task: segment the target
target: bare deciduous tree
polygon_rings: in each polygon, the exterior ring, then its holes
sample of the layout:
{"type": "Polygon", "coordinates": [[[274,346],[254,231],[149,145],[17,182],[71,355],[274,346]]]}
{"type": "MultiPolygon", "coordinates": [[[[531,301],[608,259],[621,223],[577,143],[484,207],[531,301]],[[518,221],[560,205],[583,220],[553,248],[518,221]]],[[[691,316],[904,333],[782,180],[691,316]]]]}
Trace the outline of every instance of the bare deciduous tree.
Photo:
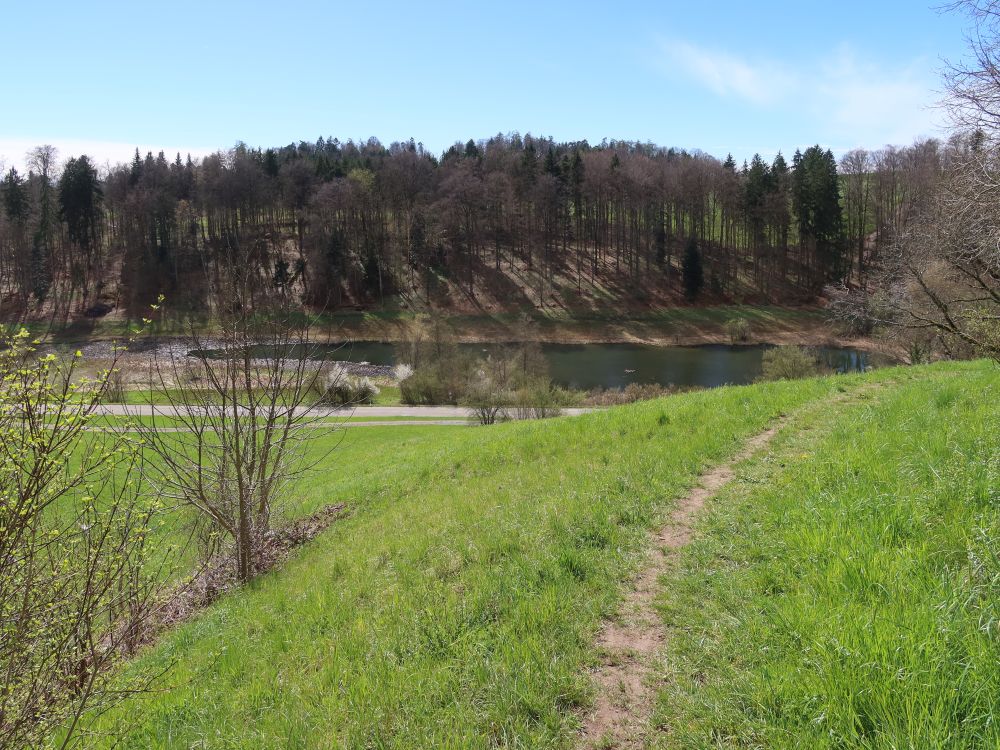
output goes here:
{"type": "Polygon", "coordinates": [[[247,581],[257,573],[276,511],[290,484],[306,470],[305,442],[318,434],[314,423],[329,416],[315,408],[321,396],[321,363],[313,357],[310,319],[297,310],[287,290],[267,283],[250,264],[230,258],[214,291],[218,306],[211,336],[203,334],[196,323],[190,323],[184,352],[172,347],[166,359],[155,358],[153,378],[168,405],[153,407],[153,418],[139,427],[145,442],[158,459],[147,463],[149,479],[165,497],[195,510],[199,522],[206,524],[213,549],[220,543],[231,550],[238,580],[247,581]]]}
{"type": "Polygon", "coordinates": [[[1000,130],[1000,46],[997,41],[1000,36],[1000,3],[996,0],[958,0],[944,7],[950,10],[965,12],[973,21],[975,27],[967,36],[967,47],[971,54],[969,60],[950,63],[945,73],[945,82],[949,97],[949,112],[958,127],[994,131],[1000,130]]]}
{"type": "Polygon", "coordinates": [[[1000,147],[975,136],[976,146],[952,157],[952,165],[935,190],[915,207],[884,254],[874,288],[869,292],[828,287],[832,315],[862,334],[881,326],[893,332],[893,340],[911,350],[913,360],[925,359],[929,345],[952,357],[977,354],[1000,358],[1000,249],[1000,221],[1000,147]]]}
{"type": "Polygon", "coordinates": [[[1000,3],[995,0],[962,0],[947,7],[968,12],[976,26],[969,38],[970,61],[952,66],[945,76],[949,95],[947,104],[957,124],[975,129],[952,137],[943,153],[936,142],[920,143],[910,151],[906,199],[891,201],[896,219],[874,295],[839,289],[828,289],[835,315],[861,329],[882,325],[905,334],[896,337],[910,349],[912,361],[926,359],[928,346],[935,345],[952,357],[979,353],[1000,360],[1000,140],[1000,3]]]}
{"type": "Polygon", "coordinates": [[[990,143],[973,149],[956,164],[935,195],[909,223],[896,242],[888,271],[891,280],[889,302],[897,314],[897,322],[913,330],[923,330],[937,334],[945,350],[952,354],[976,352],[1000,359],[1000,226],[1000,144],[990,143]]]}

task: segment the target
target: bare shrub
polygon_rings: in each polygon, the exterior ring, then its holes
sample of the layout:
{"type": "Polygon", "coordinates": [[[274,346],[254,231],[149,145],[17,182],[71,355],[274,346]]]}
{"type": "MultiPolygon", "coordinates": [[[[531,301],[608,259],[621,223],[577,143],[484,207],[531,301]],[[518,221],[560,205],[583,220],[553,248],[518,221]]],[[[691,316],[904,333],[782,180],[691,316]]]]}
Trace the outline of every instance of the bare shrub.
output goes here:
{"type": "Polygon", "coordinates": [[[342,366],[334,366],[323,378],[319,402],[328,406],[370,405],[374,402],[380,391],[377,385],[368,377],[353,376],[342,366]]]}
{"type": "Polygon", "coordinates": [[[417,369],[414,373],[400,383],[401,402],[410,405],[425,405],[458,404],[467,389],[474,363],[470,358],[456,357],[451,359],[436,362],[417,369]]]}
{"type": "Polygon", "coordinates": [[[510,412],[515,419],[541,419],[560,416],[564,409],[574,404],[573,394],[554,385],[545,378],[528,382],[515,389],[511,394],[510,412]]]}
{"type": "Polygon", "coordinates": [[[429,319],[414,331],[399,349],[415,364],[398,366],[396,375],[399,382],[402,402],[406,404],[460,404],[468,407],[475,418],[483,424],[491,424],[513,416],[517,418],[532,418],[556,415],[567,401],[564,392],[553,387],[547,375],[547,366],[540,346],[535,339],[534,324],[526,315],[518,319],[517,330],[525,339],[518,343],[490,347],[490,353],[478,357],[459,347],[440,321],[429,319]]]}
{"type": "Polygon", "coordinates": [[[509,418],[509,408],[512,403],[512,383],[509,362],[503,359],[488,357],[479,361],[465,386],[460,403],[469,408],[471,415],[483,425],[490,425],[509,418]]]}
{"type": "Polygon", "coordinates": [[[631,383],[622,388],[592,389],[585,393],[582,400],[585,405],[590,406],[601,407],[622,405],[669,396],[682,391],[675,386],[665,386],[658,384],[645,384],[631,383]]]}
{"type": "Polygon", "coordinates": [[[219,306],[211,341],[205,339],[198,326],[190,325],[187,338],[192,357],[177,355],[173,347],[166,361],[154,359],[155,378],[168,407],[151,406],[154,418],[138,425],[144,441],[156,459],[146,463],[148,477],[163,497],[190,507],[211,531],[211,535],[233,559],[239,581],[247,581],[256,574],[272,521],[293,482],[312,464],[305,463],[306,443],[320,432],[308,428],[322,416],[315,410],[321,365],[310,337],[311,321],[297,310],[287,289],[267,285],[244,264],[232,259],[220,272],[214,294],[219,306]],[[199,389],[172,389],[168,384],[192,382],[197,375],[199,389]]]}
{"type": "Polygon", "coordinates": [[[393,369],[393,378],[398,384],[410,377],[414,372],[414,368],[408,364],[396,364],[393,369]]]}
{"type": "Polygon", "coordinates": [[[461,349],[441,318],[437,316],[426,316],[419,319],[399,348],[401,355],[409,364],[401,366],[400,376],[410,370],[405,378],[398,378],[402,403],[412,405],[458,404],[463,398],[468,385],[472,381],[476,365],[475,358],[461,349]]]}
{"type": "Polygon", "coordinates": [[[108,372],[104,384],[102,399],[103,403],[114,403],[121,404],[126,402],[127,398],[127,385],[125,376],[122,370],[116,367],[108,372]]]}

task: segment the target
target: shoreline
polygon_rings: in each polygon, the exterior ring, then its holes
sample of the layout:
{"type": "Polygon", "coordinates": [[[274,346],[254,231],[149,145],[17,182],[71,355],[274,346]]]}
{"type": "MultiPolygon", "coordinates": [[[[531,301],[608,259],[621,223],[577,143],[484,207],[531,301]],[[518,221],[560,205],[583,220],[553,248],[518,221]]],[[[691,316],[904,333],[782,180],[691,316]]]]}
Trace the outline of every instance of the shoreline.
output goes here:
{"type": "MultiPolygon", "coordinates": [[[[646,318],[597,319],[583,318],[547,319],[544,324],[527,331],[493,318],[473,320],[462,326],[462,316],[447,320],[450,335],[457,344],[491,344],[529,341],[544,344],[630,344],[661,347],[693,347],[709,345],[751,346],[770,345],[824,346],[855,349],[870,353],[879,353],[901,359],[903,351],[873,337],[847,335],[838,331],[821,317],[820,310],[791,310],[788,319],[755,323],[747,341],[732,341],[723,323],[705,324],[670,319],[646,318]]],[[[413,323],[398,321],[375,321],[368,319],[358,323],[340,322],[336,329],[327,328],[316,336],[316,340],[325,343],[337,343],[351,340],[392,344],[406,341],[413,323]]]]}
{"type": "MultiPolygon", "coordinates": [[[[884,352],[885,346],[873,338],[845,336],[832,331],[804,330],[797,332],[782,331],[751,336],[748,340],[733,342],[725,333],[700,335],[619,336],[579,335],[569,331],[566,335],[545,335],[522,338],[507,336],[484,336],[473,333],[453,335],[452,340],[460,344],[497,344],[527,342],[545,344],[590,345],[613,344],[631,344],[658,347],[694,347],[716,345],[724,345],[736,347],[770,345],[832,346],[842,348],[851,348],[871,352],[884,352]]],[[[358,336],[323,334],[314,338],[315,342],[330,344],[357,342],[396,344],[406,341],[406,336],[358,336]]],[[[164,336],[164,340],[182,337],[164,336]]]]}
{"type": "MultiPolygon", "coordinates": [[[[546,344],[629,344],[661,347],[793,345],[851,348],[870,353],[880,353],[902,361],[904,352],[885,340],[844,334],[831,325],[818,307],[794,307],[725,305],[699,308],[689,307],[665,308],[636,315],[624,314],[620,316],[593,311],[557,315],[508,313],[482,314],[457,312],[439,315],[450,339],[462,344],[489,344],[528,341],[546,344]],[[739,317],[748,321],[751,335],[744,341],[732,342],[726,328],[727,321],[739,317]]],[[[315,343],[338,343],[352,341],[399,343],[407,340],[429,320],[420,314],[403,311],[348,311],[322,317],[313,328],[312,338],[315,343]]],[[[52,331],[48,340],[58,346],[79,346],[92,352],[121,338],[126,323],[121,320],[102,320],[89,327],[79,322],[52,331]]],[[[167,346],[186,338],[179,325],[173,324],[156,333],[148,333],[138,338],[145,343],[131,352],[138,355],[154,339],[167,346]]],[[[207,327],[202,330],[206,340],[212,340],[211,329],[207,327]]]]}

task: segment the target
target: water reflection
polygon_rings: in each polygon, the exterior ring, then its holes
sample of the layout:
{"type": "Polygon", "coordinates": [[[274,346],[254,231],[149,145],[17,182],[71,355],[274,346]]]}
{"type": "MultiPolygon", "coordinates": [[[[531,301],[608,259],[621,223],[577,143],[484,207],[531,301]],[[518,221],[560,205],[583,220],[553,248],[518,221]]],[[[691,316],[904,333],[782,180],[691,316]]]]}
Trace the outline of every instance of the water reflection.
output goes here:
{"type": "MultiPolygon", "coordinates": [[[[712,387],[728,384],[748,384],[761,375],[763,353],[769,347],[760,345],[750,346],[713,345],[664,347],[647,345],[646,344],[543,344],[542,348],[552,379],[560,385],[573,388],[622,387],[630,383],[712,387]]],[[[359,341],[344,345],[331,345],[323,351],[331,359],[392,365],[397,363],[396,345],[388,343],[359,341]]],[[[834,371],[855,372],[886,363],[861,350],[847,348],[823,347],[816,349],[824,365],[834,371]]],[[[463,344],[462,347],[478,354],[487,352],[499,345],[463,344]]]]}

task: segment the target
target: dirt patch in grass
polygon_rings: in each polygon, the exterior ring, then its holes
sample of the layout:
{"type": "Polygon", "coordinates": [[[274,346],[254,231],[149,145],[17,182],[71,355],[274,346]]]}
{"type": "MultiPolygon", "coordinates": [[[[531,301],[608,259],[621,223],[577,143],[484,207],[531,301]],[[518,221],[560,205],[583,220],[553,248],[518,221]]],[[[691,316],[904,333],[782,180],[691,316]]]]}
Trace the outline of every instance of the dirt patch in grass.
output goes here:
{"type": "Polygon", "coordinates": [[[649,557],[623,603],[619,620],[606,624],[597,641],[605,661],[593,675],[597,691],[597,699],[593,710],[584,723],[581,748],[641,748],[656,692],[647,684],[653,660],[666,638],[666,633],[654,605],[659,578],[668,568],[676,551],[690,541],[696,516],[708,500],[733,479],[735,466],[764,448],[785,423],[784,417],[770,428],[750,439],[739,453],[727,463],[715,467],[699,477],[699,484],[678,502],[668,521],[655,535],[649,557]]]}

